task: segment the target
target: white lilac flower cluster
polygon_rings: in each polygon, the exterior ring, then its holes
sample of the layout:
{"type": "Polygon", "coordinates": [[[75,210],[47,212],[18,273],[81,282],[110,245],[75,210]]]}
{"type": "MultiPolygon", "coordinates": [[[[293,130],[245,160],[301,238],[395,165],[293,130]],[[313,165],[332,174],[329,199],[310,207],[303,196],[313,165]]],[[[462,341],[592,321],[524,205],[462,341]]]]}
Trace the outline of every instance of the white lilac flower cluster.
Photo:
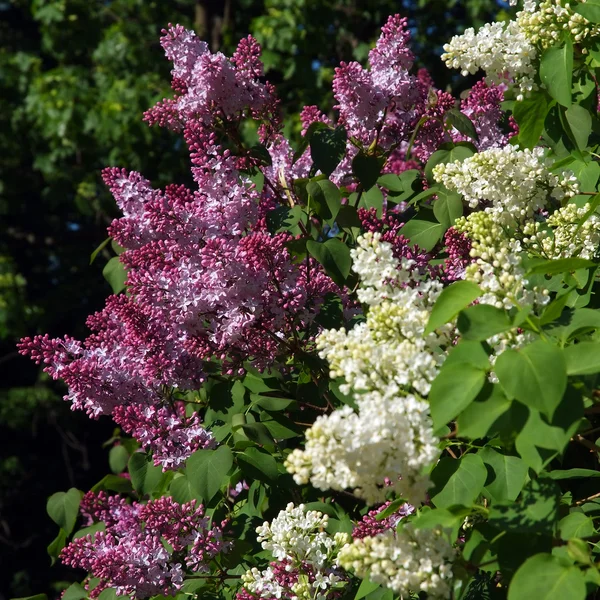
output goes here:
{"type": "Polygon", "coordinates": [[[471,208],[485,207],[485,211],[492,214],[498,222],[509,225],[531,219],[535,213],[546,206],[550,198],[561,200],[574,196],[578,189],[577,180],[570,171],[564,171],[558,175],[550,171],[552,161],[544,157],[544,149],[540,148],[520,150],[517,146],[508,145],[502,148],[491,148],[460,161],[436,165],[433,170],[433,177],[449,189],[460,193],[471,208]]]}
{"type": "Polygon", "coordinates": [[[431,310],[443,288],[441,283],[420,270],[412,259],[396,258],[391,243],[381,241],[381,234],[368,232],[358,239],[356,249],[352,250],[353,270],[360,276],[361,284],[357,291],[358,300],[369,307],[366,320],[349,331],[344,329],[323,331],[317,341],[322,356],[329,361],[332,378],[343,377],[346,383],[341,388],[344,393],[383,390],[392,382],[404,389],[426,395],[444,357],[441,348],[451,342],[453,327],[448,325],[428,335],[423,335],[431,310]]]}
{"type": "Polygon", "coordinates": [[[597,255],[600,242],[600,216],[593,212],[588,216],[591,207],[589,203],[581,207],[574,204],[568,204],[551,214],[545,222],[531,221],[524,226],[524,243],[528,243],[532,249],[543,254],[546,258],[553,259],[575,257],[591,259],[597,255]]]}
{"type": "Polygon", "coordinates": [[[517,100],[521,100],[538,87],[534,81],[536,70],[534,63],[540,52],[558,42],[566,30],[577,43],[596,37],[600,34],[600,28],[574,11],[571,5],[563,0],[547,0],[540,2],[533,0],[525,0],[523,10],[517,13],[516,20],[486,24],[476,32],[473,28],[469,28],[461,35],[454,36],[444,47],[445,52],[441,59],[451,68],[460,69],[463,75],[473,74],[480,69],[486,72],[487,81],[513,83],[517,86],[517,100]]]}
{"type": "Polygon", "coordinates": [[[452,564],[455,553],[447,537],[441,530],[427,529],[416,529],[409,523],[399,527],[397,531],[389,530],[374,537],[367,537],[355,540],[340,551],[339,560],[343,568],[354,571],[359,578],[367,577],[375,583],[379,583],[406,597],[412,592],[425,592],[429,600],[449,598],[451,594],[452,564]]]}
{"type": "Polygon", "coordinates": [[[537,56],[536,48],[526,36],[515,21],[487,23],[476,32],[473,28],[469,28],[461,35],[454,36],[444,47],[445,52],[441,58],[449,68],[459,69],[464,76],[475,73],[480,69],[485,71],[488,82],[499,83],[509,83],[513,80],[518,90],[517,99],[521,99],[538,88],[534,80],[536,72],[534,62],[537,56]]]}
{"type": "Polygon", "coordinates": [[[560,41],[565,31],[569,32],[575,43],[580,43],[589,38],[597,37],[600,33],[600,26],[591,23],[584,17],[574,11],[572,5],[564,0],[546,0],[539,3],[530,1],[525,3],[524,10],[518,13],[516,21],[520,29],[531,42],[541,48],[545,49],[554,45],[560,41]]]}
{"type": "Polygon", "coordinates": [[[347,406],[319,418],[307,432],[305,450],[295,449],[286,460],[286,467],[298,484],[310,483],[320,489],[351,489],[370,504],[383,502],[387,493],[392,490],[414,504],[424,501],[430,478],[422,473],[435,461],[439,453],[428,411],[428,404],[413,392],[426,396],[445,356],[444,349],[451,343],[454,330],[453,325],[447,325],[428,335],[423,335],[431,309],[442,289],[441,283],[421,275],[412,260],[395,258],[391,244],[381,241],[379,233],[368,233],[357,240],[357,248],[352,251],[354,269],[362,279],[358,293],[359,300],[370,307],[365,321],[348,332],[344,329],[324,331],[318,339],[321,356],[329,360],[332,378],[343,377],[342,392],[355,394],[357,412],[347,406]]]}
{"type": "Polygon", "coordinates": [[[510,235],[504,227],[497,223],[490,213],[476,212],[457,220],[454,226],[456,230],[465,234],[472,242],[470,254],[476,260],[465,268],[465,279],[477,283],[484,293],[479,299],[480,304],[488,304],[508,310],[514,307],[533,306],[544,306],[549,299],[547,290],[531,286],[525,276],[525,270],[522,265],[522,257],[524,249],[520,240],[510,235]]]}
{"type": "Polygon", "coordinates": [[[270,551],[277,560],[289,559],[301,562],[308,562],[319,568],[333,562],[340,547],[348,542],[349,536],[343,533],[337,534],[332,538],[325,530],[328,524],[328,516],[318,511],[306,511],[304,505],[295,506],[290,502],[271,523],[265,521],[262,526],[257,527],[258,540],[264,549],[270,551]]]}
{"type": "Polygon", "coordinates": [[[332,536],[325,531],[328,523],[328,517],[317,511],[306,511],[304,505],[295,506],[290,502],[271,523],[266,522],[256,530],[263,549],[268,550],[276,560],[266,569],[262,571],[254,568],[246,572],[242,577],[245,593],[242,597],[283,598],[293,597],[297,600],[323,600],[329,597],[331,590],[344,585],[345,580],[337,562],[337,556],[341,548],[350,541],[350,536],[340,531],[332,536]]]}

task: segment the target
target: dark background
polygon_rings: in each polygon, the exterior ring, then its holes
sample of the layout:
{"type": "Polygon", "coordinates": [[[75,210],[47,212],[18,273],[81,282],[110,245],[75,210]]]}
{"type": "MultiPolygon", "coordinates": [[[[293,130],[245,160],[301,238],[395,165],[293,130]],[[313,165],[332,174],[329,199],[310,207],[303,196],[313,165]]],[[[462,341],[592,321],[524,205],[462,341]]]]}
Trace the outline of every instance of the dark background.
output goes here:
{"type": "Polygon", "coordinates": [[[108,472],[108,449],[102,446],[112,435],[113,425],[109,420],[91,421],[83,414],[71,412],[61,398],[65,390],[16,352],[15,343],[20,337],[40,333],[85,337],[85,316],[101,307],[110,289],[100,273],[111,253],[107,247],[90,266],[89,255],[106,237],[106,227],[117,213],[98,176],[102,167],[116,165],[140,171],[157,185],[189,182],[188,158],[182,141],[171,133],[147,127],[141,120],[142,112],[169,93],[170,67],[159,44],[160,30],[170,22],[193,28],[216,49],[230,55],[239,39],[251,32],[261,44],[268,79],[277,85],[287,119],[286,131],[294,140],[299,132],[298,111],[306,104],[317,104],[328,112],[332,107],[331,83],[334,67],[342,60],[364,60],[388,15],[398,12],[410,18],[419,66],[427,66],[440,88],[452,87],[459,79],[445,68],[439,58],[442,44],[468,26],[476,26],[502,15],[506,5],[492,0],[443,1],[328,0],[0,0],[0,600],[45,592],[54,598],[78,573],[51,564],[45,549],[58,532],[44,511],[47,496],[73,486],[86,491],[108,472]]]}

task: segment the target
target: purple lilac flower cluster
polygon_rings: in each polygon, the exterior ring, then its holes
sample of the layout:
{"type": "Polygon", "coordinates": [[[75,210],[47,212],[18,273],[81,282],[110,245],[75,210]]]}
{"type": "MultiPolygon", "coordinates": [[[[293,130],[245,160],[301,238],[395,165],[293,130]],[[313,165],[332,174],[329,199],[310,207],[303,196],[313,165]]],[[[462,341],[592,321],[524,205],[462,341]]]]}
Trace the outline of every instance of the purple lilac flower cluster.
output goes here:
{"type": "Polygon", "coordinates": [[[186,418],[184,403],[178,402],[172,406],[163,406],[159,408],[155,406],[125,405],[117,406],[113,412],[113,418],[122,428],[124,432],[130,434],[141,443],[144,449],[151,450],[155,466],[162,466],[163,470],[177,470],[194,451],[201,449],[208,449],[216,447],[216,442],[211,433],[202,427],[197,413],[186,418]]]}
{"type": "Polygon", "coordinates": [[[183,131],[190,150],[196,191],[175,184],[158,191],[141,174],[111,167],[102,173],[123,215],[112,223],[108,232],[126,251],[120,256],[127,272],[127,294],[108,298],[105,309],[87,319],[93,333],[83,343],[70,338],[54,339],[44,336],[21,340],[20,351],[43,365],[52,378],[64,380],[69,389],[65,399],[94,418],[109,413],[140,442],[156,451],[155,460],[166,468],[177,468],[195,449],[210,446],[211,436],[202,430],[197,419],[185,419],[172,408],[172,396],[178,390],[197,390],[205,378],[206,361],[212,361],[226,374],[242,374],[246,361],[261,370],[273,364],[288,346],[311,343],[311,335],[298,342],[297,329],[308,330],[328,292],[340,292],[313,258],[301,266],[294,263],[286,245],[293,238],[287,233],[272,235],[265,230],[260,206],[273,201],[273,191],[264,198],[240,168],[254,165],[252,155],[235,154],[220,145],[218,131],[231,129],[244,113],[266,124],[261,134],[266,142],[277,122],[273,115],[277,105],[269,85],[260,83],[259,47],[251,38],[242,41],[232,59],[210,53],[194,34],[178,26],[166,31],[161,43],[174,63],[174,84],[179,96],[152,109],[146,119],[183,131]]]}
{"type": "Polygon", "coordinates": [[[139,598],[146,598],[157,594],[172,595],[182,586],[184,569],[198,573],[207,571],[211,560],[218,554],[228,550],[231,543],[223,540],[223,530],[227,525],[226,521],[217,526],[211,526],[202,506],[196,506],[195,501],[179,504],[168,497],[151,500],[147,504],[127,503],[123,498],[88,492],[82,500],[80,510],[88,524],[103,522],[106,530],[75,539],[62,550],[61,558],[64,563],[73,567],[84,569],[100,581],[93,587],[89,586],[90,598],[97,598],[103,590],[110,587],[115,589],[118,595],[129,595],[139,598]]]}

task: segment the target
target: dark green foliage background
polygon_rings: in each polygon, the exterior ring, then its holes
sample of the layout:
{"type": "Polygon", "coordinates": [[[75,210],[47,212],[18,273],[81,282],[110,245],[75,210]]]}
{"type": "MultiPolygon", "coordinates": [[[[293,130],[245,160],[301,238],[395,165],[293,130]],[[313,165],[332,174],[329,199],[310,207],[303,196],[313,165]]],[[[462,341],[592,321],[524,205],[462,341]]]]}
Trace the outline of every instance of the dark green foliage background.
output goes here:
{"type": "Polygon", "coordinates": [[[39,334],[85,336],[85,316],[100,308],[110,290],[100,273],[111,253],[107,248],[90,267],[89,255],[105,237],[105,229],[117,212],[100,179],[100,169],[111,164],[138,170],[158,185],[189,182],[188,156],[178,136],[146,126],[141,120],[143,111],[169,92],[169,66],[159,45],[160,30],[170,22],[195,28],[215,49],[230,53],[240,38],[251,32],[263,46],[267,78],[277,85],[292,138],[299,130],[298,112],[304,104],[318,104],[327,111],[332,106],[331,83],[335,66],[342,60],[364,60],[388,15],[399,12],[411,18],[419,66],[427,66],[440,88],[452,85],[451,75],[439,60],[441,45],[455,33],[498,17],[503,7],[491,0],[454,1],[328,0],[0,0],[0,440],[0,598],[47,592],[54,596],[62,578],[71,579],[69,571],[51,567],[45,548],[56,532],[45,512],[46,499],[51,493],[74,486],[88,490],[107,470],[107,451],[101,445],[113,432],[110,421],[90,422],[84,415],[71,413],[61,399],[64,389],[46,379],[32,363],[16,354],[15,343],[21,336],[39,334]]]}

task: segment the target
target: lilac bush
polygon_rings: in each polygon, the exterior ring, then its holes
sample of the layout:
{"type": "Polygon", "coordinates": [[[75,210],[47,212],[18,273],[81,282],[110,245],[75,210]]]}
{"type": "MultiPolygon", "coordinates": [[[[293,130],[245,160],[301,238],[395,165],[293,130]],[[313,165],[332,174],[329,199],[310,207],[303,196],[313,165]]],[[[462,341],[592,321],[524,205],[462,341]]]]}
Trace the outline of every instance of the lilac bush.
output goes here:
{"type": "Polygon", "coordinates": [[[597,313],[599,136],[597,70],[600,65],[600,12],[596,2],[527,1],[514,18],[449,40],[443,59],[451,67],[486,75],[459,99],[437,88],[426,70],[415,70],[406,18],[390,16],[365,65],[340,63],[333,78],[334,107],[306,106],[301,113],[299,140],[286,139],[275,88],[265,81],[257,42],[248,36],[229,59],[177,24],[164,31],[161,43],[172,66],[173,95],[146,112],[145,121],[181,133],[189,149],[193,190],[175,183],[157,191],[141,174],[111,167],[102,173],[123,216],[110,224],[109,235],[122,251],[107,274],[114,291],[103,310],[87,319],[91,334],[85,341],[44,336],[21,340],[20,349],[69,388],[64,399],[93,418],[110,415],[118,426],[110,456],[113,471],[85,495],[74,489],[50,497],[48,512],[62,529],[49,551],[66,564],[86,571],[82,594],[107,600],[110,593],[138,598],[176,596],[291,600],[429,598],[522,600],[535,592],[544,598],[585,599],[598,589],[598,391],[600,318],[597,313]]]}

